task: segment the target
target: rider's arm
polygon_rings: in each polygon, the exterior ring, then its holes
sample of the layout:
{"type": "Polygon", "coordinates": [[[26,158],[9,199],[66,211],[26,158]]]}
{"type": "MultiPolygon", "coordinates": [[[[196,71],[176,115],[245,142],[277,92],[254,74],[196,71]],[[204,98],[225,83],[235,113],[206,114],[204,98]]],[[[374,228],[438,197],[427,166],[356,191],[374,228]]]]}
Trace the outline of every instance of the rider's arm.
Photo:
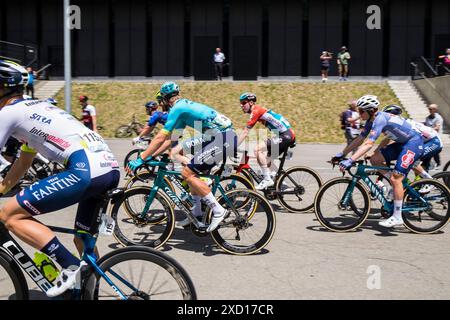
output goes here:
{"type": "Polygon", "coordinates": [[[389,138],[385,138],[378,146],[376,150],[374,151],[376,152],[380,150],[386,146],[388,145],[391,140],[389,138]]]}
{"type": "Polygon", "coordinates": [[[342,152],[345,157],[349,152],[350,152],[354,150],[360,146],[363,142],[365,138],[366,137],[360,136],[359,136],[353,140],[342,152]]]}
{"type": "Polygon", "coordinates": [[[245,127],[240,134],[238,138],[237,145],[238,146],[246,139],[249,133],[250,129],[247,127],[245,127]]]}
{"type": "Polygon", "coordinates": [[[23,148],[20,156],[13,164],[6,176],[3,180],[0,185],[0,194],[6,194],[10,189],[16,185],[20,178],[22,178],[26,172],[30,167],[36,154],[35,152],[24,151],[23,148]]]}
{"type": "Polygon", "coordinates": [[[357,160],[364,155],[373,147],[374,143],[374,141],[367,139],[357,150],[351,157],[352,160],[355,161],[357,160]]]}
{"type": "Polygon", "coordinates": [[[351,159],[355,161],[366,153],[374,146],[375,142],[381,134],[383,129],[387,123],[387,119],[381,115],[376,117],[372,125],[365,128],[363,133],[358,138],[365,136],[370,129],[367,140],[364,142],[352,156],[351,159]]]}
{"type": "Polygon", "coordinates": [[[154,156],[157,150],[158,151],[159,150],[164,143],[164,142],[170,138],[170,131],[169,133],[165,132],[167,131],[161,130],[155,137],[151,142],[149,146],[146,150],[141,153],[141,158],[144,159],[148,158],[150,156],[154,156]]]}
{"type": "Polygon", "coordinates": [[[149,126],[147,123],[146,125],[143,129],[138,136],[138,138],[143,138],[141,137],[146,136],[148,135],[154,130],[155,126],[149,126]]]}

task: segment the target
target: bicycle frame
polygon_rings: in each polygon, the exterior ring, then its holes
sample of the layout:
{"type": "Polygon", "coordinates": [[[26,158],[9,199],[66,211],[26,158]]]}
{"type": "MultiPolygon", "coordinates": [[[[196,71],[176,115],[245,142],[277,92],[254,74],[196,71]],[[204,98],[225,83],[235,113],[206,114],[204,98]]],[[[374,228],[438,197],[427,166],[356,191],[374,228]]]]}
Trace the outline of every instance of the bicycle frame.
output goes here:
{"type": "MultiPolygon", "coordinates": [[[[380,166],[368,166],[360,163],[357,167],[356,173],[352,174],[349,169],[348,173],[352,176],[352,181],[349,185],[344,193],[341,203],[345,206],[347,206],[351,198],[354,189],[356,184],[360,180],[362,180],[368,188],[369,190],[382,205],[385,211],[391,213],[393,212],[393,201],[389,201],[384,195],[382,190],[370,179],[369,175],[367,175],[367,171],[379,171],[383,170],[388,171],[393,171],[393,169],[388,167],[380,166]]],[[[408,205],[407,203],[402,206],[402,211],[406,212],[410,211],[414,211],[427,210],[429,206],[426,200],[413,188],[407,183],[406,176],[402,182],[405,192],[411,195],[416,199],[418,199],[423,206],[408,205]]]]}
{"type": "MultiPolygon", "coordinates": [[[[157,193],[160,189],[167,195],[171,202],[181,210],[182,210],[196,228],[201,229],[205,229],[205,221],[199,222],[190,209],[190,207],[186,201],[181,199],[177,194],[173,192],[169,185],[165,180],[166,177],[178,187],[182,192],[182,197],[185,193],[190,199],[189,193],[181,183],[177,177],[181,176],[181,173],[176,171],[168,170],[166,168],[167,163],[155,161],[149,163],[148,166],[155,167],[159,167],[156,179],[147,200],[144,208],[141,214],[141,218],[144,218],[150,207],[157,193]]],[[[211,190],[212,194],[215,194],[218,189],[219,191],[230,208],[233,208],[231,200],[226,196],[225,191],[220,184],[220,176],[218,175],[205,174],[199,176],[209,178],[215,181],[211,190]]],[[[237,214],[240,215],[236,210],[232,210],[237,214]]]]}

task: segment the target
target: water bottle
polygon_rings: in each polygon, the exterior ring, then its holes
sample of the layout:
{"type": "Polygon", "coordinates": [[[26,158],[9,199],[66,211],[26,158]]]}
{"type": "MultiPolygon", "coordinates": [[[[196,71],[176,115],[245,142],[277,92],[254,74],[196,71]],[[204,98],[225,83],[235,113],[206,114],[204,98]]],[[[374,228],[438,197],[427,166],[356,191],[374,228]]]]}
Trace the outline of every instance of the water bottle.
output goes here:
{"type": "Polygon", "coordinates": [[[222,177],[226,177],[230,176],[233,169],[233,166],[231,165],[225,165],[224,170],[222,174],[222,177]]]}
{"type": "Polygon", "coordinates": [[[40,252],[35,252],[33,260],[37,267],[43,274],[49,282],[53,282],[59,274],[59,270],[58,269],[51,259],[45,254],[40,252]]]}

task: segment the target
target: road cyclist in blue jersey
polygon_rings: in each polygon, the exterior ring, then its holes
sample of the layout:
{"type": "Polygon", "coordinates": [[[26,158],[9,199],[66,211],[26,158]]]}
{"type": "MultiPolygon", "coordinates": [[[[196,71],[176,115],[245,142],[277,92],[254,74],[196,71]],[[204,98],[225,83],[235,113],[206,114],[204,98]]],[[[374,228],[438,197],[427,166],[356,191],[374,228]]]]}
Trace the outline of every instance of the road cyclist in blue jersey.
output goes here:
{"type": "Polygon", "coordinates": [[[150,101],[145,104],[146,113],[149,117],[148,121],[143,129],[138,136],[133,139],[132,142],[133,145],[141,141],[143,137],[148,136],[152,133],[156,126],[156,125],[160,124],[164,125],[167,121],[168,113],[167,111],[160,111],[157,109],[161,106],[163,109],[164,107],[162,100],[160,100],[157,98],[163,98],[157,93],[156,95],[158,102],[154,101],[150,101]]]}
{"type": "Polygon", "coordinates": [[[402,213],[402,208],[404,192],[402,182],[415,163],[422,157],[424,150],[424,141],[422,135],[415,130],[412,125],[400,116],[385,112],[378,111],[380,103],[377,97],[373,95],[365,95],[357,100],[357,106],[362,120],[367,122],[360,136],[357,138],[341,152],[336,155],[333,160],[341,159],[353,150],[357,148],[354,154],[348,159],[340,161],[340,170],[344,171],[352,166],[353,162],[360,158],[373,148],[381,133],[394,142],[384,147],[375,156],[371,157],[371,163],[376,166],[382,166],[391,161],[397,160],[393,171],[385,172],[381,172],[389,178],[393,188],[394,204],[394,211],[391,217],[378,223],[382,226],[391,227],[403,224],[402,213]]]}
{"type": "Polygon", "coordinates": [[[182,176],[189,186],[194,202],[194,210],[201,210],[201,200],[213,210],[213,216],[206,231],[210,232],[216,229],[227,214],[227,210],[218,203],[207,184],[199,178],[198,174],[207,173],[220,162],[225,161],[227,157],[235,157],[237,137],[233,129],[231,120],[210,107],[181,97],[179,86],[173,82],[164,82],[159,92],[170,109],[166,123],[151,142],[148,148],[135,160],[128,162],[128,171],[134,171],[164,151],[160,148],[168,141],[177,142],[183,134],[183,130],[187,127],[194,128],[196,134],[192,139],[183,142],[190,150],[193,157],[189,160],[186,156],[182,163],[182,176]]]}

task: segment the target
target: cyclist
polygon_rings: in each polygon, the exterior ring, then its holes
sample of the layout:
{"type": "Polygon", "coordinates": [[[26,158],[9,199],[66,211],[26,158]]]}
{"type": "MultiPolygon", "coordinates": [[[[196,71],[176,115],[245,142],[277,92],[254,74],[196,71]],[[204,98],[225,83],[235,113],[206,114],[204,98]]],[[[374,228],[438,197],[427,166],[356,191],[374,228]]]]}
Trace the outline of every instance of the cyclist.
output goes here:
{"type": "MultiPolygon", "coordinates": [[[[4,203],[0,210],[0,220],[9,230],[23,241],[54,259],[63,269],[56,280],[55,285],[47,291],[47,296],[56,296],[75,286],[81,267],[86,264],[76,257],[62,245],[49,228],[36,220],[34,216],[54,211],[79,203],[75,221],[75,229],[85,232],[90,232],[90,227],[98,202],[97,196],[118,185],[120,175],[117,162],[103,138],[83,125],[68,113],[44,101],[36,100],[24,100],[22,96],[27,79],[27,72],[23,67],[13,62],[0,60],[0,112],[3,122],[0,128],[0,147],[3,147],[8,137],[12,136],[23,142],[20,155],[0,185],[0,194],[4,194],[10,190],[29,168],[37,152],[54,161],[64,163],[66,170],[58,174],[35,183],[4,203]]],[[[74,242],[80,252],[83,246],[81,239],[75,237],[74,242]]]]}
{"type": "Polygon", "coordinates": [[[51,104],[55,106],[59,105],[58,104],[58,101],[56,99],[52,98],[48,98],[46,101],[51,104]]]}
{"type": "Polygon", "coordinates": [[[96,108],[88,103],[88,97],[82,94],[79,98],[80,103],[82,110],[82,115],[81,122],[88,128],[93,131],[97,132],[97,123],[96,108]]]}
{"type": "Polygon", "coordinates": [[[146,112],[150,117],[146,125],[137,137],[133,139],[133,144],[135,144],[140,141],[143,137],[149,135],[154,130],[155,126],[159,123],[163,125],[166,123],[168,114],[167,112],[157,111],[159,104],[154,101],[150,101],[145,104],[146,112]]]}
{"type": "Polygon", "coordinates": [[[238,139],[238,146],[242,143],[248,135],[250,131],[258,121],[265,125],[275,136],[269,139],[264,143],[260,143],[255,150],[255,154],[259,165],[261,167],[264,178],[256,187],[257,190],[263,190],[274,185],[273,177],[277,171],[271,172],[271,168],[273,164],[272,158],[280,154],[281,154],[289,148],[295,141],[295,134],[288,121],[282,116],[269,109],[267,109],[259,105],[256,105],[257,98],[255,94],[248,92],[246,92],[240,95],[240,102],[243,113],[250,113],[250,119],[240,135],[238,139]],[[278,147],[278,153],[273,150],[278,147]]]}
{"type": "Polygon", "coordinates": [[[236,150],[236,135],[232,127],[231,121],[226,117],[210,107],[181,97],[179,87],[175,82],[166,82],[161,87],[160,92],[166,104],[170,106],[167,122],[152,141],[147,149],[135,160],[129,162],[128,171],[134,171],[155,156],[161,153],[161,146],[168,140],[178,141],[181,132],[187,127],[191,127],[202,134],[182,144],[190,147],[190,151],[193,156],[189,161],[186,157],[182,163],[182,177],[188,184],[194,200],[194,215],[200,216],[201,212],[201,199],[213,210],[213,217],[208,227],[207,232],[215,230],[221,221],[225,218],[227,211],[218,203],[207,184],[200,179],[197,174],[208,172],[219,162],[224,161],[227,156],[235,156],[236,150]]]}
{"type": "MultiPolygon", "coordinates": [[[[420,160],[416,161],[413,167],[414,172],[422,178],[433,179],[433,178],[424,168],[420,163],[428,163],[434,156],[442,151],[443,145],[441,140],[438,134],[434,129],[412,119],[406,119],[406,121],[412,125],[415,130],[421,134],[424,140],[424,152],[420,160]]],[[[400,116],[403,110],[400,106],[394,105],[389,105],[384,107],[382,111],[385,112],[400,116]]],[[[419,192],[424,193],[429,192],[431,187],[430,185],[427,185],[421,188],[419,192]]],[[[379,145],[382,146],[383,143],[379,145]]],[[[381,148],[379,147],[377,150],[381,148]]]]}
{"type": "Polygon", "coordinates": [[[380,165],[393,160],[397,160],[393,173],[390,171],[384,174],[390,179],[393,188],[394,198],[394,210],[393,215],[389,218],[380,222],[380,226],[389,227],[403,224],[401,212],[404,192],[403,190],[402,181],[417,160],[420,159],[423,153],[423,138],[406,120],[398,116],[385,112],[378,112],[378,108],[380,103],[377,97],[372,95],[365,95],[357,100],[357,104],[358,110],[362,119],[367,122],[360,136],[356,139],[340,153],[339,153],[331,160],[335,161],[342,158],[352,150],[359,147],[355,153],[348,159],[340,161],[340,165],[341,171],[344,171],[352,166],[352,163],[371,150],[381,133],[383,133],[391,140],[395,142],[381,149],[382,151],[371,157],[371,163],[374,165],[380,165]]]}

